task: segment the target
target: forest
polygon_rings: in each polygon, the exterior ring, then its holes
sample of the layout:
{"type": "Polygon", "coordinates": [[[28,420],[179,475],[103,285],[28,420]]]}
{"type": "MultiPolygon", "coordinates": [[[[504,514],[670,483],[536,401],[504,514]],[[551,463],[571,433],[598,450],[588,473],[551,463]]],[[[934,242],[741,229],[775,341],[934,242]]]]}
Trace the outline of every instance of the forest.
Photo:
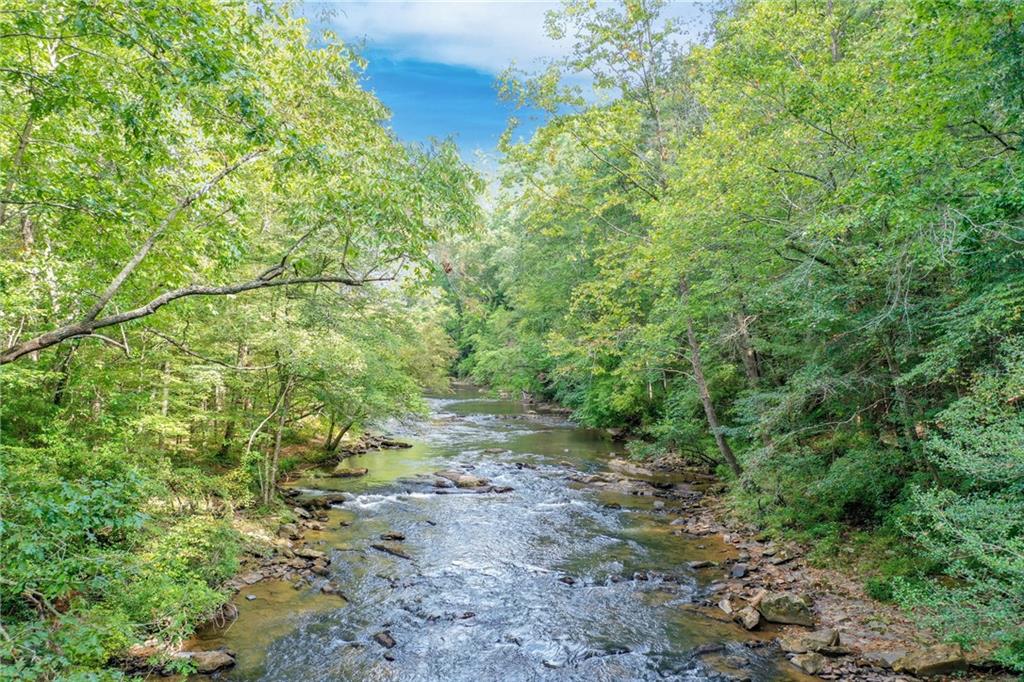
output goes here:
{"type": "Polygon", "coordinates": [[[330,459],[340,443],[391,418],[424,413],[424,391],[444,391],[453,375],[519,398],[563,404],[578,423],[621,435],[636,461],[671,454],[718,474],[733,512],[772,535],[811,545],[814,562],[858,575],[872,598],[908,609],[948,641],[987,646],[1000,666],[1024,673],[1024,118],[1024,11],[1011,0],[739,0],[718,10],[709,34],[692,46],[658,0],[568,1],[548,18],[548,35],[572,42],[570,54],[536,70],[510,67],[497,84],[497,96],[542,125],[526,138],[510,119],[494,194],[453,143],[403,144],[388,126],[389,111],[362,82],[363,56],[332,34],[313,41],[308,26],[278,3],[217,0],[10,0],[0,11],[0,672],[4,679],[120,679],[110,662],[138,641],[180,642],[220,609],[250,541],[240,527],[288,518],[280,483],[308,457],[330,459]]]}

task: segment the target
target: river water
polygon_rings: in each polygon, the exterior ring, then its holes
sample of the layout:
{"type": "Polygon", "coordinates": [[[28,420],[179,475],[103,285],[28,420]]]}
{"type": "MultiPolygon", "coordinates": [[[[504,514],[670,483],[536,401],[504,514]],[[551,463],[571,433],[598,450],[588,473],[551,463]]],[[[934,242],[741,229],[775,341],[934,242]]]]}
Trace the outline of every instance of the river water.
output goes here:
{"type": "Polygon", "coordinates": [[[429,398],[431,416],[397,434],[415,447],[349,457],[347,465],[370,469],[361,479],[303,478],[294,485],[307,491],[348,491],[351,498],[332,510],[324,531],[307,531],[306,543],[331,555],[330,578],[346,596],[320,594],[316,585],[299,591],[283,581],[248,586],[235,599],[241,615],[228,627],[202,633],[202,648],[225,646],[237,653],[238,664],[225,679],[310,682],[316,680],[588,680],[631,680],[780,679],[793,677],[765,647],[748,647],[754,636],[738,627],[700,614],[692,605],[710,599],[707,582],[715,578],[687,568],[688,561],[725,558],[729,549],[714,540],[674,535],[672,502],[656,510],[653,498],[596,491],[569,478],[575,472],[601,472],[616,446],[599,432],[579,428],[557,415],[532,413],[520,403],[487,399],[475,389],[462,388],[451,397],[429,398]],[[464,494],[432,487],[430,473],[456,467],[514,490],[504,493],[464,494]],[[384,532],[402,533],[407,560],[372,549],[384,532]],[[386,649],[373,636],[386,631],[396,644],[386,649]]]}

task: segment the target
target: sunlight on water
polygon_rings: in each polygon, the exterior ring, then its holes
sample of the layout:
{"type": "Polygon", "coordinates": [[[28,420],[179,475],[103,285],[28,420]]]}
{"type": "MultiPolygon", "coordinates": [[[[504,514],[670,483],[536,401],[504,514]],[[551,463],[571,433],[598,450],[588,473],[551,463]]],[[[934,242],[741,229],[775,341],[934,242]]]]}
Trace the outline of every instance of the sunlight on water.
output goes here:
{"type": "Polygon", "coordinates": [[[651,498],[594,491],[566,479],[575,470],[598,470],[616,446],[601,433],[577,428],[558,415],[532,414],[520,403],[487,399],[465,390],[454,397],[430,399],[432,414],[424,421],[395,429],[415,447],[348,457],[346,466],[369,468],[369,475],[354,480],[310,475],[295,482],[297,488],[351,492],[341,508],[332,509],[324,531],[306,533],[306,542],[332,554],[331,578],[351,601],[280,583],[257,585],[238,595],[240,618],[227,629],[205,632],[202,647],[226,646],[237,652],[239,665],[225,677],[234,680],[673,680],[732,679],[728,668],[715,663],[745,656],[742,676],[765,680],[791,676],[739,643],[753,638],[749,633],[688,608],[705,588],[686,563],[698,559],[723,560],[732,549],[712,538],[684,538],[671,533],[671,501],[665,511],[655,512],[651,498]],[[437,494],[428,475],[439,469],[462,468],[514,491],[504,494],[437,494]],[[386,531],[403,532],[409,561],[377,551],[370,547],[386,531]],[[709,641],[729,644],[721,656],[696,658],[691,650],[709,641]],[[373,636],[386,629],[397,640],[389,662],[373,636]]]}

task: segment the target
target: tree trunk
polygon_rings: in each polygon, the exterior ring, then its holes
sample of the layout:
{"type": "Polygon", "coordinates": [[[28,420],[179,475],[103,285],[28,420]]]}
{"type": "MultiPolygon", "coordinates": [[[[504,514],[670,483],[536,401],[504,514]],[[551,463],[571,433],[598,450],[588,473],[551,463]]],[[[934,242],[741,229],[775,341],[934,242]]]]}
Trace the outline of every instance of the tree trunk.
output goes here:
{"type": "Polygon", "coordinates": [[[272,455],[268,468],[268,472],[264,494],[264,503],[269,504],[276,486],[276,482],[281,448],[282,435],[287,421],[287,416],[290,404],[290,395],[291,381],[289,380],[283,388],[282,402],[280,410],[272,455]]]}
{"type": "MultiPolygon", "coordinates": [[[[687,313],[686,317],[687,337],[690,353],[690,358],[695,380],[708,424],[721,454],[734,474],[738,476],[742,474],[742,470],[720,427],[715,408],[708,389],[700,353],[700,346],[695,333],[691,316],[687,313]]],[[[680,284],[680,292],[685,303],[689,294],[689,286],[684,278],[680,284]]]]}
{"type": "Polygon", "coordinates": [[[755,387],[760,383],[761,375],[759,358],[753,346],[749,329],[750,318],[742,311],[734,316],[737,329],[738,345],[746,376],[751,387],[755,387]]]}
{"type": "MultiPolygon", "coordinates": [[[[346,425],[340,428],[333,441],[329,438],[326,444],[326,451],[331,453],[335,452],[340,443],[340,442],[343,437],[351,428],[354,424],[354,420],[350,420],[346,425]]],[[[333,427],[333,416],[332,418],[332,429],[333,427]]]]}

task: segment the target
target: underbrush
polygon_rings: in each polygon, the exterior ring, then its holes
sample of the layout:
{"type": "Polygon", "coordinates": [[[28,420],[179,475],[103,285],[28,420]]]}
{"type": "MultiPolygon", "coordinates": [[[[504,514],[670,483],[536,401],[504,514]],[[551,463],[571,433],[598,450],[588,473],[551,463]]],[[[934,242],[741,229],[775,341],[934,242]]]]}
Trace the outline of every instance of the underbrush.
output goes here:
{"type": "MultiPolygon", "coordinates": [[[[108,661],[136,642],[152,639],[175,644],[190,635],[196,625],[214,615],[228,596],[220,586],[237,571],[242,539],[232,527],[230,507],[211,503],[217,478],[194,470],[173,478],[180,483],[174,491],[163,485],[169,465],[164,461],[149,461],[121,443],[92,448],[62,435],[34,448],[7,448],[3,453],[2,539],[3,573],[0,589],[5,636],[0,639],[0,678],[16,680],[74,679],[114,679],[120,674],[106,668],[108,661]]],[[[225,478],[220,495],[236,483],[225,478]]]]}

